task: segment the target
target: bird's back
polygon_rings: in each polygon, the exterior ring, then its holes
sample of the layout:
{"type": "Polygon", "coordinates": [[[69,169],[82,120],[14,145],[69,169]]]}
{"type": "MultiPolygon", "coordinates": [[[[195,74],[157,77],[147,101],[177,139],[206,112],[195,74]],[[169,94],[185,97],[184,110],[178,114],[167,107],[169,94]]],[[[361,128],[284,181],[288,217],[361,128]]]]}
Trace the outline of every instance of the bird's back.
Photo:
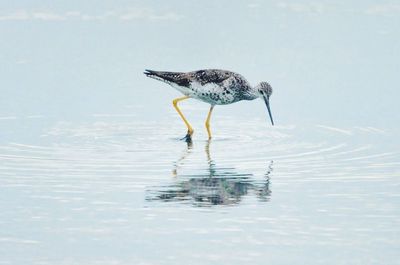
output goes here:
{"type": "Polygon", "coordinates": [[[239,74],[230,71],[217,69],[206,69],[204,70],[200,70],[189,72],[171,72],[146,70],[145,74],[149,77],[165,82],[174,87],[185,95],[201,100],[214,105],[224,104],[228,104],[245,99],[252,99],[248,95],[251,90],[251,87],[245,78],[239,74]]]}

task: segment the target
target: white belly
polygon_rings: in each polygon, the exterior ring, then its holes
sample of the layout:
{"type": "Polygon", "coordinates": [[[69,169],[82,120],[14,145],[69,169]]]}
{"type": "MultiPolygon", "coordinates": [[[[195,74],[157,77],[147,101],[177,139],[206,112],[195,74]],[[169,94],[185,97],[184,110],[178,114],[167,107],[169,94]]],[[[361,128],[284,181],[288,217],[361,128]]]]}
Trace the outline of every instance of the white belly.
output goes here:
{"type": "Polygon", "coordinates": [[[229,94],[225,93],[222,87],[214,83],[210,83],[208,84],[202,85],[196,82],[192,82],[190,88],[179,86],[175,84],[171,84],[173,87],[185,95],[202,101],[214,105],[220,105],[229,104],[235,102],[235,96],[231,93],[229,94]]]}

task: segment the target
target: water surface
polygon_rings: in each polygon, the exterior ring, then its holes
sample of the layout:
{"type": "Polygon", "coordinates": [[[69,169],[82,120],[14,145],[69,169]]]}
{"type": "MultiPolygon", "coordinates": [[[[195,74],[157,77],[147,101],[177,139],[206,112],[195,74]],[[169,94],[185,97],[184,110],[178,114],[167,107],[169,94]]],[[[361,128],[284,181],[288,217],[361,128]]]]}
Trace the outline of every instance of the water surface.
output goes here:
{"type": "Polygon", "coordinates": [[[0,147],[0,214],[0,264],[212,264],[219,262],[234,264],[250,263],[255,264],[335,264],[396,264],[400,241],[399,204],[400,167],[398,131],[392,129],[365,127],[340,128],[324,124],[299,126],[291,125],[266,126],[264,119],[217,118],[213,124],[215,138],[207,142],[203,128],[197,128],[193,143],[178,140],[185,132],[180,120],[174,115],[161,122],[142,121],[133,115],[95,115],[79,121],[61,121],[44,117],[6,117],[0,120],[0,126],[4,133],[0,147]]]}

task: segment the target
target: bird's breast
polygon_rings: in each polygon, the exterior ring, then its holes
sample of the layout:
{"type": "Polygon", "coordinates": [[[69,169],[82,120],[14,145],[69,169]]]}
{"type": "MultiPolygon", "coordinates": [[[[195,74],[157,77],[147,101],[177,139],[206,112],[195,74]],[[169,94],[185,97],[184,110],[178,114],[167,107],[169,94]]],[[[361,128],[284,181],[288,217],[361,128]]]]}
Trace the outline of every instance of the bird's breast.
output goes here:
{"type": "Polygon", "coordinates": [[[216,105],[220,105],[229,104],[235,102],[235,95],[230,89],[226,88],[214,83],[208,83],[203,85],[197,82],[193,82],[190,88],[192,92],[192,97],[211,104],[216,105]]]}
{"type": "Polygon", "coordinates": [[[201,84],[198,82],[192,82],[188,87],[182,86],[175,84],[171,84],[173,87],[185,95],[202,101],[214,105],[221,105],[230,104],[240,100],[232,89],[225,87],[221,87],[220,85],[213,83],[201,84]]]}

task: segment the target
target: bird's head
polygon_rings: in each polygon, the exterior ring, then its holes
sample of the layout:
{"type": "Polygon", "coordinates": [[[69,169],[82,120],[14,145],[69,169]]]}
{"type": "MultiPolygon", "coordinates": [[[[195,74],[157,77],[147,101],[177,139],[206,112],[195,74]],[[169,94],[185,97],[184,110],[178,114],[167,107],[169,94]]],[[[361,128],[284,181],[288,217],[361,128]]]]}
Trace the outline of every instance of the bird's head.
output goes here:
{"type": "Polygon", "coordinates": [[[274,125],[274,124],[270,108],[269,99],[272,94],[273,91],[271,85],[267,82],[261,82],[256,86],[256,90],[259,95],[259,97],[263,99],[265,102],[269,115],[272,125],[274,125]]]}

